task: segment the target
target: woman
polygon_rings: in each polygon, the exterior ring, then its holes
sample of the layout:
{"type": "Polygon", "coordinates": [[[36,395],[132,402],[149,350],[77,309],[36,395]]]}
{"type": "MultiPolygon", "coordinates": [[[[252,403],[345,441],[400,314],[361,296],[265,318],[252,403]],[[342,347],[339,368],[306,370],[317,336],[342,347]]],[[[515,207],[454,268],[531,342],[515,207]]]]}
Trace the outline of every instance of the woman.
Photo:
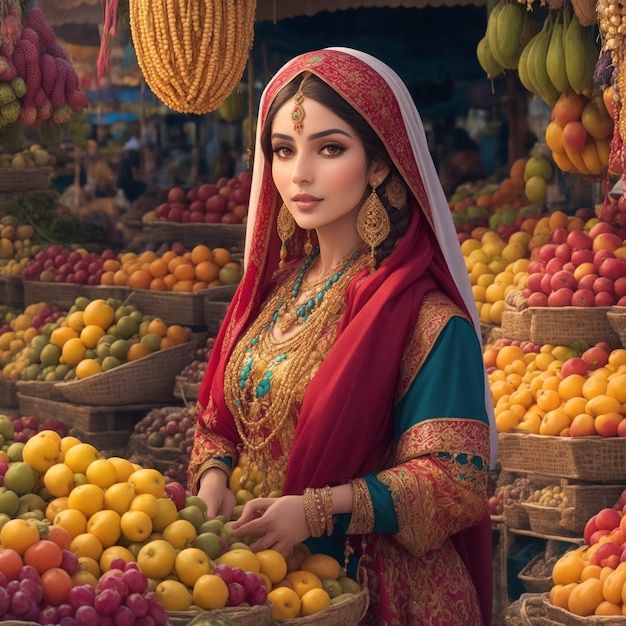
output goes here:
{"type": "Polygon", "coordinates": [[[245,476],[260,475],[263,495],[279,490],[282,497],[260,497],[247,504],[235,527],[238,535],[255,537],[254,550],[274,548],[286,555],[302,540],[315,552],[325,552],[348,564],[348,572],[370,588],[367,624],[489,625],[491,598],[491,532],[486,499],[487,470],[496,448],[474,302],[447,203],[431,159],[421,121],[405,85],[393,71],[377,59],[357,51],[337,47],[301,55],[281,69],[263,93],[260,109],[245,256],[245,273],[222,326],[199,396],[199,419],[189,471],[189,487],[207,502],[207,516],[231,513],[235,500],[226,478],[238,462],[245,476]]]}

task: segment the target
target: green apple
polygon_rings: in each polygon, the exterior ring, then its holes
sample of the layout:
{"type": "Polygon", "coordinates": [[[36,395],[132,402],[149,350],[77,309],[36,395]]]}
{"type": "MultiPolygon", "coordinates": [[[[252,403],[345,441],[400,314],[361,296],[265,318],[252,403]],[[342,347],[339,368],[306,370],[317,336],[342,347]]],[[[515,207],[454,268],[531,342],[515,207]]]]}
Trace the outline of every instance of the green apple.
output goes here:
{"type": "Polygon", "coordinates": [[[222,520],[215,518],[204,521],[199,530],[199,534],[210,532],[219,535],[224,523],[222,520]]]}
{"type": "Polygon", "coordinates": [[[10,418],[6,415],[2,414],[0,417],[0,433],[4,438],[6,440],[12,440],[14,436],[14,428],[13,423],[10,418]]]}
{"type": "Polygon", "coordinates": [[[37,480],[35,472],[30,465],[20,460],[10,463],[4,477],[4,484],[9,490],[14,491],[19,497],[32,491],[35,487],[37,480]]]}
{"type": "Polygon", "coordinates": [[[29,492],[19,497],[19,502],[18,515],[29,512],[40,514],[39,520],[45,518],[44,512],[46,508],[46,503],[39,494],[29,492]]]}
{"type": "Polygon", "coordinates": [[[0,514],[5,514],[12,517],[16,514],[19,506],[19,497],[16,493],[4,486],[0,487],[0,514]]]}
{"type": "Polygon", "coordinates": [[[178,511],[179,518],[190,522],[194,527],[198,531],[206,520],[205,511],[194,504],[190,504],[185,506],[178,511]]]}
{"type": "Polygon", "coordinates": [[[6,451],[10,462],[22,461],[22,454],[23,448],[25,444],[22,442],[12,442],[6,451]]]}
{"type": "Polygon", "coordinates": [[[330,578],[322,578],[321,581],[323,589],[327,592],[331,599],[344,593],[341,583],[338,580],[330,578]]]}
{"type": "Polygon", "coordinates": [[[207,532],[201,532],[192,543],[192,547],[200,549],[212,560],[216,560],[222,553],[222,548],[218,534],[214,532],[209,531],[207,532]]]}
{"type": "Polygon", "coordinates": [[[184,507],[191,506],[196,506],[202,510],[204,516],[206,516],[207,506],[203,499],[198,496],[194,495],[188,495],[185,500],[184,507]]]}
{"type": "Polygon", "coordinates": [[[345,592],[332,598],[331,599],[331,604],[337,604],[343,601],[353,597],[354,595],[353,593],[345,592]]]}
{"type": "Polygon", "coordinates": [[[353,579],[347,576],[343,576],[338,579],[339,583],[340,583],[344,593],[348,593],[352,594],[359,593],[361,589],[360,585],[353,579]]]}

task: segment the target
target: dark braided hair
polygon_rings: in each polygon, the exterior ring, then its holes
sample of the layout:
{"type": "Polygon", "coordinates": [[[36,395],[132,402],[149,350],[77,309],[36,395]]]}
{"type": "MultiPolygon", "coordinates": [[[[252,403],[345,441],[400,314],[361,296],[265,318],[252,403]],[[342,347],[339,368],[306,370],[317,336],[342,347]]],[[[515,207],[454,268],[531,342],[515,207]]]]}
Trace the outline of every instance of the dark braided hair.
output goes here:
{"type": "MultiPolygon", "coordinates": [[[[405,206],[398,208],[391,205],[385,192],[388,185],[394,175],[402,180],[390,158],[384,144],[366,120],[334,90],[330,86],[315,75],[311,75],[304,83],[302,90],[305,96],[312,99],[331,110],[354,129],[364,146],[368,166],[375,160],[384,161],[392,170],[376,191],[389,215],[391,226],[390,234],[376,251],[377,266],[391,253],[400,238],[405,234],[411,219],[411,210],[408,198],[408,187],[405,206]]],[[[276,96],[269,109],[265,125],[261,134],[261,147],[266,158],[270,163],[273,158],[271,143],[271,131],[274,117],[279,109],[287,102],[292,99],[300,86],[304,75],[300,74],[290,81],[276,96]]]]}

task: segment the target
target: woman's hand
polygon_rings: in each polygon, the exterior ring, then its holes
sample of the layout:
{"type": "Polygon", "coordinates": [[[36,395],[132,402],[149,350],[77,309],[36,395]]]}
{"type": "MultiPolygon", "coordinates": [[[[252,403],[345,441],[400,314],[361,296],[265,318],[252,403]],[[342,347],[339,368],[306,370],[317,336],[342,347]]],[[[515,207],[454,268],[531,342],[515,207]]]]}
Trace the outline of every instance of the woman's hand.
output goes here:
{"type": "Polygon", "coordinates": [[[202,474],[199,485],[198,496],[203,499],[207,506],[206,517],[211,519],[219,515],[223,515],[230,520],[236,501],[234,493],[229,489],[225,472],[218,468],[214,467],[209,469],[202,474]]]}
{"type": "Polygon", "coordinates": [[[247,503],[240,518],[231,524],[236,537],[254,537],[258,539],[250,546],[254,552],[270,548],[279,552],[286,558],[290,555],[295,545],[300,543],[309,537],[310,533],[305,514],[302,496],[284,496],[277,498],[257,498],[247,503]]]}

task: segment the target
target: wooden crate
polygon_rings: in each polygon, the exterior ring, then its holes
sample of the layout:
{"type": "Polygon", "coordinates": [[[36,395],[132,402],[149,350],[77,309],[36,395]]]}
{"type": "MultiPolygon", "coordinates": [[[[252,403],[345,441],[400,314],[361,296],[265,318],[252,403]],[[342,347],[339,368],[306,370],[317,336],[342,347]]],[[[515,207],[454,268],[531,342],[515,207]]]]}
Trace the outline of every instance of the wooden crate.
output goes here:
{"type": "Polygon", "coordinates": [[[19,309],[24,309],[24,284],[21,276],[0,276],[0,304],[1,304],[19,309]]]}
{"type": "Polygon", "coordinates": [[[122,455],[126,456],[128,443],[133,430],[116,430],[103,432],[99,431],[84,431],[78,428],[72,428],[69,432],[70,435],[76,437],[85,443],[89,443],[95,447],[100,451],[111,451],[116,455],[122,455]]]}
{"type": "Polygon", "coordinates": [[[50,305],[57,305],[67,310],[73,305],[77,297],[82,296],[89,297],[91,287],[86,285],[25,280],[24,283],[24,302],[25,306],[35,303],[44,302],[50,305]]]}
{"type": "Polygon", "coordinates": [[[0,378],[0,409],[12,409],[18,407],[18,403],[16,383],[15,381],[0,378]]]}
{"type": "Polygon", "coordinates": [[[148,238],[155,242],[163,242],[167,243],[180,242],[189,248],[199,244],[205,245],[212,249],[218,247],[227,249],[234,254],[242,252],[244,248],[246,226],[241,224],[203,224],[199,223],[189,224],[183,224],[172,222],[155,221],[144,224],[142,229],[148,238]]]}
{"type": "Polygon", "coordinates": [[[132,431],[136,423],[150,410],[154,408],[154,404],[137,404],[114,406],[98,406],[80,405],[25,395],[18,393],[18,403],[20,415],[36,415],[40,420],[51,419],[58,419],[67,425],[70,429],[75,428],[84,433],[99,433],[106,434],[118,431],[132,431]]]}

